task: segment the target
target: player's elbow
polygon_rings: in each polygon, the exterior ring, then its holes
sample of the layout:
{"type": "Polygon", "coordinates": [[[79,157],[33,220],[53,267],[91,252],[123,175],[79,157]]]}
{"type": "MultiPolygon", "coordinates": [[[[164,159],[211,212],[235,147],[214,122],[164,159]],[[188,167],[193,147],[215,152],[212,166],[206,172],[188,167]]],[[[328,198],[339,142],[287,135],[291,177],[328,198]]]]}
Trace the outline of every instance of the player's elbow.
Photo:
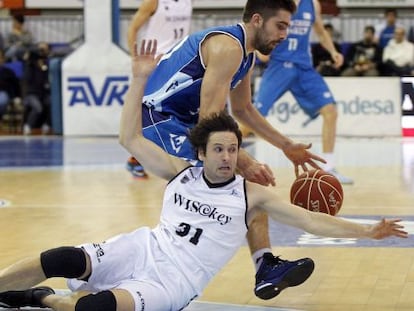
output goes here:
{"type": "Polygon", "coordinates": [[[246,104],[248,105],[236,105],[232,106],[232,113],[233,115],[237,120],[244,121],[247,119],[250,113],[250,108],[253,106],[250,104],[246,104]]]}
{"type": "Polygon", "coordinates": [[[128,140],[125,134],[121,131],[119,136],[118,139],[119,144],[126,149],[129,149],[127,148],[128,146],[128,140]]]}

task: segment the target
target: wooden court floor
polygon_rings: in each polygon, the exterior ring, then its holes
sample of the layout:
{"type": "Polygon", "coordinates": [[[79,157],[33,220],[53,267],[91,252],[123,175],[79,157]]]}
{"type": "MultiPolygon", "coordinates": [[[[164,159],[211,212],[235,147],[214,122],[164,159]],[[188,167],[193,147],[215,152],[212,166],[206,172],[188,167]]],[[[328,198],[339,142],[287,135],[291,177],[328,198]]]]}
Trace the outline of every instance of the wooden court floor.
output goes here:
{"type": "MultiPolygon", "coordinates": [[[[345,201],[339,216],[362,222],[372,222],[383,216],[403,218],[410,235],[409,240],[361,241],[337,239],[323,239],[271,222],[271,237],[274,254],[290,259],[302,257],[312,257],[316,265],[313,275],[303,285],[288,289],[275,299],[264,301],[256,298],[253,292],[254,272],[248,249],[245,245],[231,261],[213,280],[197,303],[190,306],[188,310],[253,310],[261,306],[268,310],[328,310],[332,311],[359,310],[414,310],[414,160],[414,140],[397,138],[389,139],[350,139],[340,138],[337,143],[338,169],[356,180],[353,186],[344,186],[345,201]]],[[[128,156],[118,144],[116,138],[79,138],[43,137],[25,138],[0,136],[0,242],[1,248],[0,269],[23,257],[37,254],[44,249],[64,245],[74,245],[85,242],[99,242],[118,233],[130,231],[142,225],[154,226],[158,221],[163,189],[166,183],[152,176],[145,180],[134,180],[124,168],[124,163],[128,156]]],[[[288,199],[290,185],[294,178],[292,168],[281,153],[260,142],[255,142],[246,148],[259,160],[270,164],[276,174],[277,184],[275,190],[288,199]]],[[[62,280],[54,279],[45,283],[61,289],[67,288],[62,280]]],[[[313,150],[317,153],[321,146],[315,138],[313,150]]]]}

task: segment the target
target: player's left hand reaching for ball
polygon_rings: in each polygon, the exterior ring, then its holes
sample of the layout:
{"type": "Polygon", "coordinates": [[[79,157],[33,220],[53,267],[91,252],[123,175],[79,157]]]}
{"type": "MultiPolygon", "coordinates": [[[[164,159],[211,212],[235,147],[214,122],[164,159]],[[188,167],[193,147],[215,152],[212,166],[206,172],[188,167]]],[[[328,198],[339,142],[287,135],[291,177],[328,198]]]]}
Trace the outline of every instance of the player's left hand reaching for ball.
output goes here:
{"type": "Polygon", "coordinates": [[[326,163],[326,161],[321,157],[314,154],[309,151],[312,145],[311,143],[307,144],[301,143],[293,143],[293,142],[285,146],[283,149],[282,149],[287,158],[294,164],[296,177],[300,176],[299,175],[299,165],[303,171],[308,171],[307,164],[316,169],[321,169],[315,161],[320,161],[318,162],[326,163]]]}
{"type": "Polygon", "coordinates": [[[407,238],[408,236],[408,232],[401,230],[405,227],[400,224],[401,220],[402,219],[382,219],[381,221],[376,224],[372,225],[370,229],[369,236],[370,237],[374,239],[382,239],[387,237],[394,236],[402,238],[407,238]]]}

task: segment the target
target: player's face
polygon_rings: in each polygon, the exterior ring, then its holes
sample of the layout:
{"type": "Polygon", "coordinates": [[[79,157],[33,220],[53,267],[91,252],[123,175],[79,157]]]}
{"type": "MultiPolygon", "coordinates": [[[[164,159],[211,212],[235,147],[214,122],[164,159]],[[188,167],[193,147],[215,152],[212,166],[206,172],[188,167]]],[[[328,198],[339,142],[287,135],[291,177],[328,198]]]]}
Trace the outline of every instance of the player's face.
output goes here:
{"type": "Polygon", "coordinates": [[[231,132],[226,131],[224,132],[211,132],[207,145],[205,154],[199,154],[199,158],[203,161],[205,175],[210,182],[215,183],[225,182],[234,176],[236,168],[238,152],[238,141],[236,135],[231,132]]]}
{"type": "Polygon", "coordinates": [[[286,39],[291,18],[291,13],[287,11],[283,10],[278,10],[276,14],[265,21],[263,20],[260,27],[257,29],[255,41],[255,48],[261,53],[265,55],[269,55],[274,48],[281,42],[286,39]]]}

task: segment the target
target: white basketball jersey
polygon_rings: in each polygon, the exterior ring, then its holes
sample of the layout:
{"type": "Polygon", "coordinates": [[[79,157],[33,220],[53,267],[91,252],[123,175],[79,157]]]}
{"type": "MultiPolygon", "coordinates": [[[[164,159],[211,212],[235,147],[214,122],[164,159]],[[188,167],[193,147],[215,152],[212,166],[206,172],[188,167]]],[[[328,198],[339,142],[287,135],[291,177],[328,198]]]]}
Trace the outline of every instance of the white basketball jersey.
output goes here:
{"type": "Polygon", "coordinates": [[[203,167],[189,167],[175,177],[166,187],[161,215],[160,223],[153,231],[162,249],[182,272],[198,294],[200,294],[209,281],[233,256],[245,241],[247,230],[246,218],[247,202],[244,179],[238,175],[227,183],[210,185],[203,175],[203,167]]]}
{"type": "Polygon", "coordinates": [[[158,0],[158,4],[156,12],[152,15],[148,21],[140,30],[138,34],[138,42],[144,39],[148,40],[151,39],[157,39],[158,44],[157,49],[158,54],[164,54],[170,50],[176,43],[189,34],[192,14],[192,0],[158,0]]]}

